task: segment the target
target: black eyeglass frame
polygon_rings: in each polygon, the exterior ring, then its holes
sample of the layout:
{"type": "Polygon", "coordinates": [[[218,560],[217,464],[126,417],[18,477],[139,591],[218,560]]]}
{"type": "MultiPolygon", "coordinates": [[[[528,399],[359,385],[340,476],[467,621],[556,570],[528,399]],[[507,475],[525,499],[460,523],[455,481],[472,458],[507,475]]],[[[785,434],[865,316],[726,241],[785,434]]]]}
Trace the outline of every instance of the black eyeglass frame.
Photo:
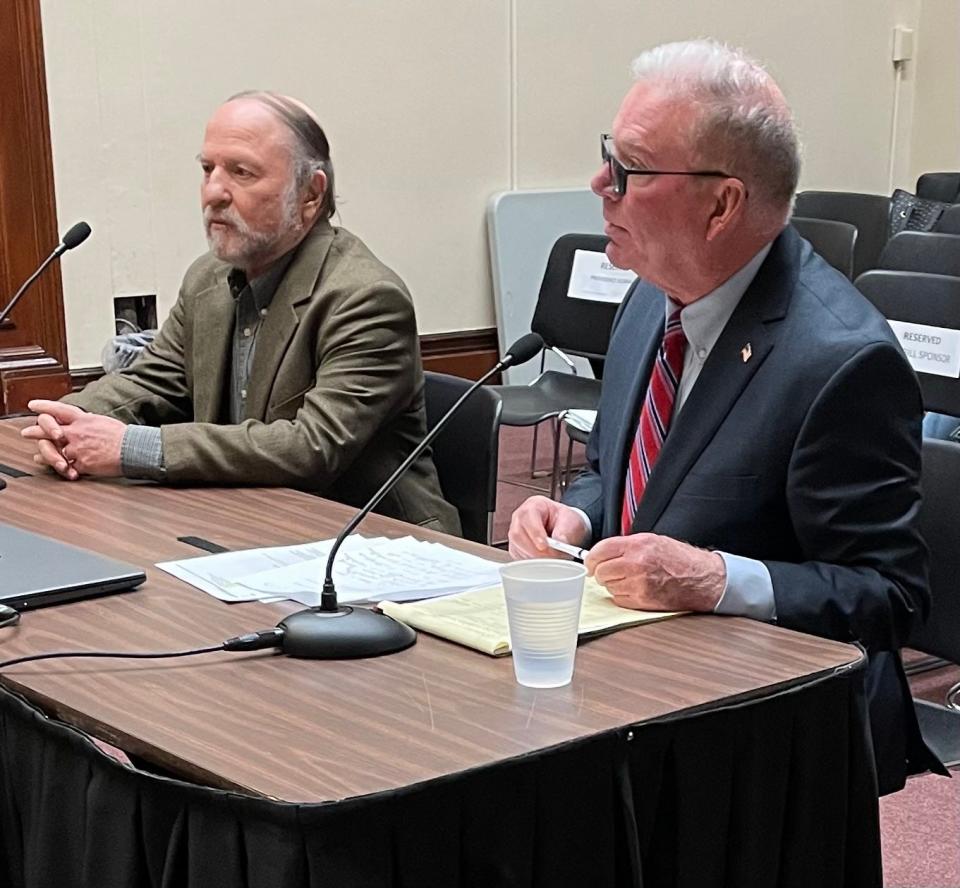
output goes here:
{"type": "Polygon", "coordinates": [[[602,133],[600,137],[601,141],[601,161],[607,164],[610,176],[612,192],[620,197],[626,193],[628,177],[632,175],[675,175],[679,176],[732,178],[742,182],[739,178],[721,170],[684,171],[639,169],[625,167],[607,147],[608,143],[612,144],[613,140],[610,134],[602,133]]]}

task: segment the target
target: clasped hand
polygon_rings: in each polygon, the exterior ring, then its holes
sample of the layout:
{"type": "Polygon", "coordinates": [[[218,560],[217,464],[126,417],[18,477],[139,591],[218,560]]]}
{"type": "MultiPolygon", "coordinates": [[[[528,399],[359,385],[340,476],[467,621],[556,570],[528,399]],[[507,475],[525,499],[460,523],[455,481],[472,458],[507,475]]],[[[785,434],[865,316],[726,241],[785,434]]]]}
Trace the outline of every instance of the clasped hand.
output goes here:
{"type": "Polygon", "coordinates": [[[21,437],[37,442],[38,452],[33,458],[37,464],[49,466],[66,479],[76,481],[84,474],[105,477],[121,475],[121,444],[127,426],[119,420],[86,412],[75,406],[55,401],[37,399],[28,402],[28,409],[38,414],[36,424],[21,430],[21,437]]]}
{"type": "MultiPolygon", "coordinates": [[[[711,612],[722,596],[726,580],[725,564],[721,555],[658,534],[639,533],[607,538],[593,546],[584,562],[589,574],[609,590],[618,605],[632,609],[711,612]]],[[[588,531],[580,514],[573,509],[542,496],[527,499],[514,513],[509,532],[509,551],[516,558],[565,558],[546,544],[547,535],[579,547],[587,539],[588,531]]]]}

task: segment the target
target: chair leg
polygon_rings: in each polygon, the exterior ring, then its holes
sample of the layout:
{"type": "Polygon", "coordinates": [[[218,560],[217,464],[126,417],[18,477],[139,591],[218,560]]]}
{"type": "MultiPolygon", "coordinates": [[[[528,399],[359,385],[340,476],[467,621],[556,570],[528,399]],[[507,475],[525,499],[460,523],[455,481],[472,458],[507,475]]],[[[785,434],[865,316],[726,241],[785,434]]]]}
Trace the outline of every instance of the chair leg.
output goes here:
{"type": "Polygon", "coordinates": [[[551,420],[551,426],[553,434],[553,454],[550,489],[550,498],[555,500],[560,489],[560,467],[559,456],[560,434],[560,421],[558,417],[551,420]]]}
{"type": "Polygon", "coordinates": [[[536,461],[538,437],[539,423],[534,426],[534,430],[532,447],[531,451],[530,478],[532,479],[536,477],[536,461]]]}
{"type": "Polygon", "coordinates": [[[572,455],[574,443],[573,438],[568,435],[568,444],[565,465],[562,477],[561,486],[561,492],[565,491],[569,484],[572,465],[572,455]]]}

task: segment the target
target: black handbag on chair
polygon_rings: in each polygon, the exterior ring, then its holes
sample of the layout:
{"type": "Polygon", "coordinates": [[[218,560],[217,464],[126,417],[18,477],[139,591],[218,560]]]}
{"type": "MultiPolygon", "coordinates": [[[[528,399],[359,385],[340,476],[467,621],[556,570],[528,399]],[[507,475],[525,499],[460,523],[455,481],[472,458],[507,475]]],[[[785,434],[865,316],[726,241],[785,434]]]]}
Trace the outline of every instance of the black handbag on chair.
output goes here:
{"type": "Polygon", "coordinates": [[[893,193],[890,206],[889,229],[890,238],[901,231],[931,231],[934,227],[945,209],[952,204],[930,199],[922,198],[901,189],[896,189],[893,193]]]}

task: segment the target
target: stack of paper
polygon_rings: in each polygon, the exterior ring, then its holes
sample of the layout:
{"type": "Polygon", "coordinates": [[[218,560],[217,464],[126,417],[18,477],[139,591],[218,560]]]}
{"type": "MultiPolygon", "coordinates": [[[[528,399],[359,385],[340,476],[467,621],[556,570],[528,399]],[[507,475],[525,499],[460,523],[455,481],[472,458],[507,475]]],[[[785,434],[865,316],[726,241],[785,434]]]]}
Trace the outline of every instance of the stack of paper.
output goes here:
{"type": "Polygon", "coordinates": [[[597,414],[597,410],[579,409],[569,409],[564,412],[563,417],[568,424],[584,432],[591,432],[595,423],[597,414]]]}
{"type": "MultiPolygon", "coordinates": [[[[406,601],[438,596],[499,582],[498,563],[436,543],[421,541],[408,537],[398,539],[368,538],[354,535],[347,538],[339,550],[334,567],[333,575],[339,602],[378,601],[406,601]]],[[[268,548],[224,553],[157,564],[159,568],[224,601],[292,599],[308,606],[318,606],[327,557],[334,541],[325,540],[297,546],[268,548]]]]}
{"type": "MultiPolygon", "coordinates": [[[[385,601],[380,605],[383,612],[415,628],[444,638],[493,656],[501,656],[510,653],[509,629],[502,586],[497,585],[489,588],[476,589],[436,600],[402,604],[385,601]]],[[[583,637],[603,634],[637,624],[653,622],[679,615],[679,612],[661,612],[630,610],[617,605],[609,592],[591,576],[585,582],[579,625],[579,635],[583,637]]]]}

